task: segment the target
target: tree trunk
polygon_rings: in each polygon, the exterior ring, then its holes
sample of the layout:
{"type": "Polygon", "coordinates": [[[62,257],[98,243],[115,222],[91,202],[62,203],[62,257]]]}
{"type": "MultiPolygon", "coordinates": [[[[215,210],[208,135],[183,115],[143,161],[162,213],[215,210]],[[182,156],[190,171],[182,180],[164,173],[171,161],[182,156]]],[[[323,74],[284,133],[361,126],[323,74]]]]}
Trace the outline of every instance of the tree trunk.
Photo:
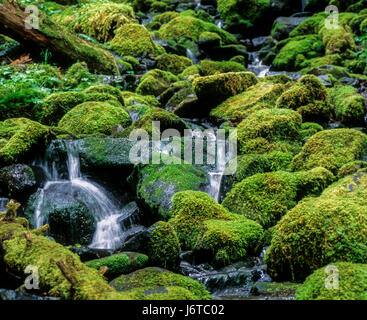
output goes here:
{"type": "Polygon", "coordinates": [[[63,62],[68,63],[72,63],[78,61],[85,61],[91,71],[107,74],[118,74],[118,70],[115,59],[111,53],[96,46],[78,37],[54,23],[48,18],[46,14],[39,10],[39,29],[27,29],[25,20],[29,14],[25,13],[22,7],[13,0],[0,0],[0,33],[6,35],[23,44],[32,51],[39,51],[47,47],[56,57],[62,58],[63,62]]]}

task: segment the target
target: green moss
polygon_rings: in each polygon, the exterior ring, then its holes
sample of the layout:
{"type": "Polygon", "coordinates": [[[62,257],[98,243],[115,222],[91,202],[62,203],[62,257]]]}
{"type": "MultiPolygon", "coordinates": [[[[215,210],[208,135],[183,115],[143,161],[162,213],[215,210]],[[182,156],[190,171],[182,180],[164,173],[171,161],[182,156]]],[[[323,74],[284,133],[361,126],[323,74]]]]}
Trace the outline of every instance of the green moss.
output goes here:
{"type": "MultiPolygon", "coordinates": [[[[266,109],[255,112],[251,114],[238,125],[237,136],[239,147],[239,151],[241,154],[250,153],[255,150],[260,146],[261,146],[264,151],[269,151],[270,147],[269,144],[275,144],[281,142],[289,142],[292,144],[297,143],[299,139],[299,132],[302,121],[300,114],[294,111],[287,109],[277,109],[266,109]]],[[[264,152],[255,152],[259,154],[264,152]]]]}
{"type": "Polygon", "coordinates": [[[145,95],[141,95],[133,92],[127,91],[122,91],[121,94],[122,95],[124,100],[124,104],[127,106],[131,106],[139,104],[144,105],[151,107],[155,107],[159,105],[159,103],[154,96],[145,95]]]}
{"type": "Polygon", "coordinates": [[[365,171],[365,170],[367,167],[367,162],[365,161],[360,161],[356,160],[358,161],[353,161],[346,164],[339,169],[338,174],[338,178],[341,179],[349,175],[354,174],[361,170],[365,171]]]}
{"type": "Polygon", "coordinates": [[[196,94],[201,101],[206,104],[214,106],[218,105],[221,102],[231,97],[244,91],[250,87],[258,82],[257,78],[253,73],[249,72],[229,72],[227,73],[218,74],[210,76],[196,78],[193,82],[193,88],[196,94]]]}
{"type": "Polygon", "coordinates": [[[221,73],[234,72],[245,72],[246,70],[247,69],[243,65],[233,61],[218,61],[202,60],[200,63],[201,71],[202,69],[202,74],[205,76],[213,75],[221,73]]]}
{"type": "Polygon", "coordinates": [[[221,29],[214,24],[210,23],[204,21],[190,16],[186,16],[180,15],[167,23],[161,26],[159,32],[162,39],[167,40],[171,38],[178,40],[184,37],[196,42],[199,40],[200,35],[204,32],[210,32],[218,34],[221,38],[223,44],[235,43],[237,42],[235,37],[229,33],[221,29]]]}
{"type": "Polygon", "coordinates": [[[316,123],[308,122],[304,122],[303,124],[302,122],[300,133],[302,140],[307,140],[312,137],[312,136],[318,132],[323,131],[323,127],[320,125],[316,123]]]}
{"type": "Polygon", "coordinates": [[[365,105],[365,101],[364,97],[357,93],[355,87],[338,85],[328,89],[329,94],[331,103],[335,106],[335,112],[337,119],[348,125],[360,125],[364,124],[365,105]]]}
{"type": "Polygon", "coordinates": [[[313,274],[308,277],[302,285],[298,287],[295,298],[298,300],[367,300],[367,266],[364,264],[359,264],[343,262],[337,262],[317,270],[313,274]],[[337,278],[337,282],[328,281],[328,277],[335,275],[337,278]],[[327,288],[326,283],[330,283],[331,288],[327,288]]]}
{"type": "Polygon", "coordinates": [[[173,297],[189,298],[197,300],[207,300],[211,298],[204,286],[195,280],[189,278],[182,275],[176,274],[166,270],[158,268],[146,268],[128,275],[124,275],[114,280],[109,284],[121,292],[137,295],[141,298],[149,299],[150,295],[159,299],[173,297]],[[175,289],[178,288],[182,288],[193,294],[191,296],[185,291],[175,289]],[[136,291],[136,289],[142,289],[142,291],[136,291]],[[176,288],[171,291],[170,288],[176,288]]]}
{"type": "Polygon", "coordinates": [[[319,33],[322,39],[325,50],[326,55],[335,54],[341,54],[345,57],[351,56],[356,50],[356,46],[354,40],[353,35],[348,27],[339,26],[339,29],[328,29],[325,27],[322,28],[319,33]]]}
{"type": "Polygon", "coordinates": [[[200,76],[200,74],[201,70],[199,66],[195,65],[188,67],[180,74],[177,76],[181,79],[187,79],[190,81],[195,79],[195,78],[200,76]]]}
{"type": "Polygon", "coordinates": [[[161,26],[161,25],[165,24],[176,18],[180,16],[180,15],[178,12],[168,11],[154,17],[152,21],[153,24],[158,27],[154,28],[156,30],[158,30],[161,26]]]}
{"type": "Polygon", "coordinates": [[[161,221],[152,226],[153,230],[150,235],[150,239],[147,245],[147,253],[150,258],[151,264],[167,269],[174,270],[178,270],[179,262],[179,256],[181,252],[180,244],[176,233],[172,226],[166,222],[161,221]]]}
{"type": "Polygon", "coordinates": [[[165,91],[170,85],[178,80],[178,78],[170,72],[157,69],[154,69],[144,74],[140,81],[139,85],[136,91],[138,94],[147,95],[153,95],[156,97],[165,91]]]}
{"type": "Polygon", "coordinates": [[[126,111],[122,108],[113,106],[106,102],[85,102],[75,107],[66,114],[63,117],[60,121],[58,127],[61,129],[76,135],[81,134],[110,134],[113,127],[117,125],[121,125],[126,128],[131,122],[130,117],[126,111]]]}
{"type": "Polygon", "coordinates": [[[159,47],[155,45],[150,35],[148,30],[143,26],[138,24],[125,24],[116,30],[115,36],[109,43],[111,49],[121,56],[125,56],[127,55],[135,57],[156,56],[163,53],[159,47]]]}
{"type": "Polygon", "coordinates": [[[301,23],[290,33],[290,37],[294,37],[298,36],[307,35],[318,34],[321,29],[324,25],[327,14],[323,13],[318,13],[307,19],[301,23]]]}
{"type": "Polygon", "coordinates": [[[259,108],[264,108],[265,103],[270,106],[274,105],[277,99],[283,92],[285,88],[282,84],[269,84],[261,82],[247,89],[246,91],[228,99],[211,111],[210,116],[215,118],[218,121],[224,121],[241,122],[243,118],[244,118],[259,108]]]}
{"type": "Polygon", "coordinates": [[[367,146],[367,136],[361,132],[353,129],[333,129],[319,132],[312,136],[303,147],[300,153],[295,156],[292,162],[292,166],[293,170],[306,170],[321,166],[336,174],[341,167],[347,163],[355,160],[359,160],[365,153],[365,149],[367,146]]]}
{"type": "Polygon", "coordinates": [[[93,84],[97,82],[98,78],[96,75],[90,73],[86,64],[84,63],[80,63],[78,62],[69,67],[66,72],[64,78],[65,83],[64,84],[66,89],[78,89],[83,90],[93,84]]]}
{"type": "Polygon", "coordinates": [[[136,22],[133,9],[129,5],[110,2],[93,3],[84,5],[80,9],[70,8],[66,10],[61,14],[53,17],[54,21],[68,27],[70,29],[77,33],[81,33],[91,37],[103,43],[112,39],[114,35],[115,30],[125,24],[136,22]]]}
{"type": "Polygon", "coordinates": [[[84,264],[93,269],[99,270],[103,267],[108,267],[107,272],[103,275],[111,280],[123,274],[127,274],[137,270],[143,268],[147,265],[148,261],[148,256],[138,253],[130,252],[115,254],[111,256],[104,258],[89,261],[84,264]]]}
{"type": "Polygon", "coordinates": [[[161,55],[156,58],[157,64],[157,68],[161,70],[168,71],[175,75],[177,75],[181,73],[188,67],[192,66],[192,61],[186,57],[175,55],[177,54],[165,54],[161,55]]]}
{"type": "Polygon", "coordinates": [[[38,123],[25,118],[17,118],[15,119],[10,119],[0,122],[0,137],[1,141],[0,148],[0,163],[5,164],[18,162],[26,157],[30,155],[30,153],[39,147],[44,147],[52,136],[51,130],[47,127],[38,123]]]}
{"type": "Polygon", "coordinates": [[[290,279],[298,281],[302,281],[315,270],[329,263],[340,261],[366,263],[367,255],[366,229],[367,225],[366,198],[367,174],[362,172],[342,179],[325,190],[319,198],[307,198],[302,201],[285,215],[275,228],[271,245],[266,255],[266,261],[271,278],[278,280],[285,280],[290,279]]]}
{"type": "Polygon", "coordinates": [[[109,85],[99,85],[97,86],[92,86],[88,88],[85,90],[84,91],[85,94],[90,94],[99,93],[112,95],[114,97],[119,101],[122,106],[124,106],[124,98],[120,90],[119,89],[109,85]]]}
{"type": "Polygon", "coordinates": [[[265,228],[273,227],[287,211],[296,205],[297,201],[303,197],[312,194],[318,194],[334,180],[334,176],[327,170],[323,168],[317,168],[312,171],[292,173],[281,171],[266,173],[260,173],[249,177],[234,186],[234,187],[224,200],[222,205],[229,210],[234,213],[240,214],[261,224],[265,228]]]}

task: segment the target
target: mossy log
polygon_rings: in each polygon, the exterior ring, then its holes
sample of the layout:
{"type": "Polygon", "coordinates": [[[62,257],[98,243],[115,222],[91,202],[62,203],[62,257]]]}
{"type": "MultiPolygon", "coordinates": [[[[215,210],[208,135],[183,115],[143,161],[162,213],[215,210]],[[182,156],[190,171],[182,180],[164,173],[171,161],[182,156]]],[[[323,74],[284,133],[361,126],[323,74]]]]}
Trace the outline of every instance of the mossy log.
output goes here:
{"type": "Polygon", "coordinates": [[[64,63],[71,63],[77,61],[85,61],[88,65],[89,69],[97,73],[114,74],[118,74],[118,69],[115,59],[111,53],[96,46],[80,38],[51,21],[40,9],[39,12],[39,25],[38,29],[26,29],[25,19],[29,16],[20,5],[16,1],[0,0],[0,33],[8,36],[30,48],[35,51],[47,48],[53,53],[54,57],[60,57],[64,63]]]}

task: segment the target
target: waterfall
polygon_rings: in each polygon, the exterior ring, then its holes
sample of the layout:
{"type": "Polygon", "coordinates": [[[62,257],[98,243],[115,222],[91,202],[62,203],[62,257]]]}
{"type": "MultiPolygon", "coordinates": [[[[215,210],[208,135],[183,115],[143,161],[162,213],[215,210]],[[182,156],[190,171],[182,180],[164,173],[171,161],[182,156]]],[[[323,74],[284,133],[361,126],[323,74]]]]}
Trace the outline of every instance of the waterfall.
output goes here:
{"type": "Polygon", "coordinates": [[[301,0],[301,4],[302,12],[306,11],[305,10],[306,4],[307,6],[307,0],[301,0]]]}
{"type": "Polygon", "coordinates": [[[198,62],[197,58],[193,52],[188,48],[187,48],[186,52],[186,56],[190,59],[192,60],[193,64],[197,64],[198,62]]]}
{"type": "Polygon", "coordinates": [[[253,72],[257,77],[261,78],[265,77],[268,73],[270,69],[270,66],[267,66],[263,64],[262,60],[260,60],[259,53],[258,51],[254,52],[249,52],[250,63],[249,64],[247,70],[253,72]]]}
{"type": "MultiPolygon", "coordinates": [[[[84,177],[81,171],[79,155],[77,148],[76,142],[69,141],[65,141],[65,147],[67,151],[67,158],[68,180],[63,180],[59,178],[54,161],[51,165],[44,161],[36,164],[44,170],[48,179],[43,188],[39,190],[36,196],[34,218],[35,226],[39,227],[47,222],[47,215],[43,214],[49,209],[49,203],[60,203],[60,205],[82,202],[94,216],[97,223],[95,233],[90,247],[101,249],[114,249],[121,245],[130,233],[128,229],[134,225],[124,223],[124,219],[131,219],[127,211],[122,209],[117,205],[117,201],[111,196],[100,186],[84,177]]],[[[136,218],[133,222],[138,222],[136,218]]]]}

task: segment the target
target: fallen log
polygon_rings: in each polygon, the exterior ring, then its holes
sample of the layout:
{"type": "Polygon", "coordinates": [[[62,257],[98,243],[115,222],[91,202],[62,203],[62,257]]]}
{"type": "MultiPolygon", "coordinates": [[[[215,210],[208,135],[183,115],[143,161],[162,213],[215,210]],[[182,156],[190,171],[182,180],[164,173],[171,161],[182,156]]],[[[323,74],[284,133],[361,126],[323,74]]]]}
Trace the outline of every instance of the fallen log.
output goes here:
{"type": "Polygon", "coordinates": [[[61,58],[64,63],[72,63],[78,61],[85,61],[91,71],[98,73],[109,74],[119,74],[114,56],[109,52],[100,48],[89,42],[80,38],[56,24],[52,22],[46,14],[39,9],[38,29],[26,27],[26,20],[29,15],[23,10],[26,9],[14,0],[0,0],[0,34],[6,35],[23,44],[32,51],[39,51],[46,48],[53,53],[54,56],[61,58]]]}

